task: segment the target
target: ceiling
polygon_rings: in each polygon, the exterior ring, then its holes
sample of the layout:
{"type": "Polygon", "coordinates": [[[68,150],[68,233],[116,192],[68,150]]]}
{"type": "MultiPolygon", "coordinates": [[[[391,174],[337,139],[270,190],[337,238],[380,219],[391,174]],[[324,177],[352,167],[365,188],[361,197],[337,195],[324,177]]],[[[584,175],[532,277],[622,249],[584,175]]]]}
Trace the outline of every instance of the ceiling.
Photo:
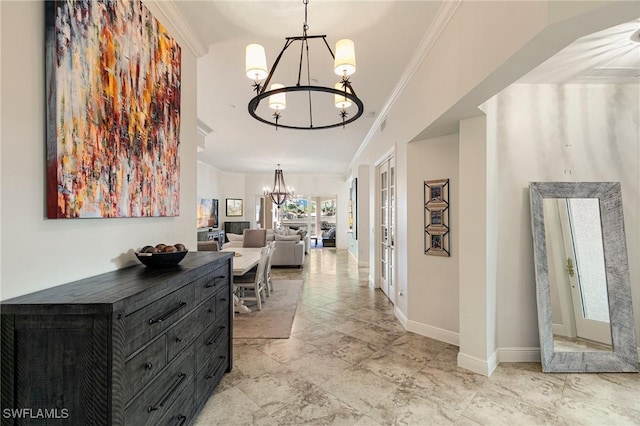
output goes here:
{"type": "MultiPolygon", "coordinates": [[[[177,10],[201,44],[208,47],[208,53],[198,59],[198,119],[208,132],[204,148],[198,155],[198,160],[227,172],[250,173],[272,173],[278,163],[286,174],[343,175],[348,174],[351,160],[373,126],[380,125],[379,115],[391,98],[394,89],[441,7],[441,1],[358,1],[310,0],[308,6],[308,35],[327,35],[327,41],[333,50],[337,40],[350,37],[355,43],[358,70],[351,78],[354,90],[364,103],[364,115],[344,128],[320,130],[304,130],[276,129],[252,118],[247,111],[247,104],[254,95],[251,82],[244,74],[244,57],[246,44],[259,43],[265,47],[269,68],[284,45],[285,37],[301,35],[304,18],[304,1],[195,1],[184,0],[174,2],[177,10]]],[[[581,38],[520,79],[519,83],[639,83],[640,51],[639,19],[581,38]]],[[[311,84],[331,86],[340,78],[334,74],[331,59],[325,45],[310,42],[311,84]]],[[[300,47],[294,44],[284,55],[273,81],[293,86],[297,78],[300,47]]],[[[314,122],[338,118],[330,97],[322,96],[313,100],[314,122]],[[322,114],[331,114],[327,119],[322,114]]],[[[293,97],[289,93],[282,120],[295,120],[308,108],[308,104],[295,108],[293,97]]]]}
{"type": "MultiPolygon", "coordinates": [[[[251,81],[244,75],[245,48],[248,43],[261,43],[265,48],[269,68],[284,45],[285,37],[301,35],[304,18],[304,5],[301,1],[176,1],[175,6],[196,35],[208,49],[208,54],[198,59],[198,118],[213,131],[206,137],[205,150],[198,153],[198,159],[223,171],[247,173],[271,173],[279,162],[285,174],[346,175],[353,156],[375,122],[439,9],[441,3],[436,1],[342,1],[310,0],[308,6],[308,35],[326,35],[332,50],[339,39],[350,38],[355,42],[357,71],[350,77],[354,90],[364,104],[364,113],[359,119],[343,128],[320,130],[293,130],[273,127],[259,122],[248,115],[247,104],[254,95],[251,81]]],[[[331,86],[340,79],[334,74],[332,60],[326,46],[318,39],[309,43],[312,84],[331,86]]],[[[293,85],[297,80],[300,46],[295,43],[285,54],[278,68],[279,73],[289,73],[278,82],[293,85]]],[[[313,98],[314,124],[321,120],[323,112],[338,121],[338,111],[333,105],[330,94],[313,98]]],[[[293,104],[293,98],[287,94],[287,108],[282,113],[284,121],[309,108],[306,103],[297,108],[293,104]]]]}
{"type": "Polygon", "coordinates": [[[520,83],[547,83],[596,84],[608,83],[625,84],[629,83],[636,84],[640,83],[640,18],[580,38],[537,67],[518,81],[520,83]]]}

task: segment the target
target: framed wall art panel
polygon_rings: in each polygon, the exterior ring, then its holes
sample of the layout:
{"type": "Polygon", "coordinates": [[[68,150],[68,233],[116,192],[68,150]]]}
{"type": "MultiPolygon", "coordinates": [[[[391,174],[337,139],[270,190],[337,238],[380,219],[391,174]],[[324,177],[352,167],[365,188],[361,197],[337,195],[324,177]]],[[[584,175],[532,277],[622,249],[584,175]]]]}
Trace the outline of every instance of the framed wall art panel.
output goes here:
{"type": "Polygon", "coordinates": [[[226,198],[226,216],[231,217],[239,217],[243,216],[243,199],[232,199],[226,198]]]}
{"type": "Polygon", "coordinates": [[[47,218],[92,218],[167,216],[178,216],[180,197],[180,163],[179,158],[181,91],[181,47],[140,1],[123,0],[63,1],[45,1],[45,30],[47,117],[47,218]]]}
{"type": "Polygon", "coordinates": [[[424,253],[429,255],[444,256],[450,256],[449,213],[449,179],[427,180],[424,183],[424,253]]]}

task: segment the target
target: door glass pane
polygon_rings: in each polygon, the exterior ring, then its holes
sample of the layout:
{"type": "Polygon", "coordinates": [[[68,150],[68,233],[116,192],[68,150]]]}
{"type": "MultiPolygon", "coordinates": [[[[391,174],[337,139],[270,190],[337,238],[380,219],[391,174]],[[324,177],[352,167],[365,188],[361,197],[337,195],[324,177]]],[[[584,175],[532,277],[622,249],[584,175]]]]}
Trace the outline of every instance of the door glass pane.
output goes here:
{"type": "Polygon", "coordinates": [[[316,203],[315,201],[311,201],[309,205],[309,230],[310,228],[309,234],[312,235],[318,235],[316,232],[316,216],[317,208],[316,203]]]}
{"type": "Polygon", "coordinates": [[[283,226],[288,226],[296,229],[305,228],[307,227],[308,219],[307,220],[308,212],[308,208],[309,200],[302,197],[297,197],[295,198],[286,200],[280,208],[280,216],[283,226]]]}
{"type": "Polygon", "coordinates": [[[385,280],[387,276],[386,271],[387,273],[387,267],[386,263],[387,257],[387,249],[386,247],[383,243],[381,246],[381,277],[385,280]]]}
{"type": "Polygon", "coordinates": [[[387,187],[387,172],[383,172],[381,175],[381,189],[386,189],[387,187]]]}
{"type": "Polygon", "coordinates": [[[599,203],[598,199],[568,199],[569,215],[574,248],[576,259],[577,273],[584,318],[609,323],[609,317],[606,275],[604,265],[604,258],[599,203]]]}
{"type": "Polygon", "coordinates": [[[393,261],[393,250],[390,250],[389,254],[388,265],[389,263],[388,280],[390,288],[392,285],[393,287],[393,266],[394,268],[393,261]]]}

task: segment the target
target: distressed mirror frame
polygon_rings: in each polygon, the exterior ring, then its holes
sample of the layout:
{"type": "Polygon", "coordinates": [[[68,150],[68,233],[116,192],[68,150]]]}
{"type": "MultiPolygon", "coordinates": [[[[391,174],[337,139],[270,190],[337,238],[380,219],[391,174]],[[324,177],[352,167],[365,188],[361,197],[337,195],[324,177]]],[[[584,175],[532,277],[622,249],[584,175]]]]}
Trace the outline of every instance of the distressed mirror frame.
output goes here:
{"type": "Polygon", "coordinates": [[[530,194],[538,318],[542,367],[543,372],[638,372],[638,359],[632,303],[620,184],[616,182],[573,183],[565,182],[530,182],[530,194]],[[613,348],[612,352],[554,352],[554,347],[551,317],[551,306],[543,206],[543,198],[597,198],[599,202],[601,218],[610,319],[613,348]]]}

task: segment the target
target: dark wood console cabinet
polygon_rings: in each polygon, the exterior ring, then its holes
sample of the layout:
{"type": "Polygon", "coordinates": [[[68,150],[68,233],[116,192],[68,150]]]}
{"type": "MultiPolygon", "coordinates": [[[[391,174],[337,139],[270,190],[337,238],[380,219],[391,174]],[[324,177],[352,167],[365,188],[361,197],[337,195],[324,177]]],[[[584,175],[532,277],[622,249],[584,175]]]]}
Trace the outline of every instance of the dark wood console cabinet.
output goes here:
{"type": "Polygon", "coordinates": [[[186,425],[192,422],[224,374],[232,370],[232,254],[221,252],[190,252],[177,267],[166,269],[149,269],[141,265],[115,271],[11,299],[1,303],[1,383],[0,416],[2,425],[186,425]]]}
{"type": "Polygon", "coordinates": [[[197,236],[197,241],[219,241],[220,249],[225,242],[225,230],[206,229],[204,230],[199,230],[197,236]]]}
{"type": "Polygon", "coordinates": [[[230,233],[234,234],[243,235],[244,229],[250,229],[250,222],[246,221],[235,221],[233,222],[224,222],[224,226],[225,236],[224,241],[229,243],[228,237],[226,237],[226,234],[230,233]]]}

